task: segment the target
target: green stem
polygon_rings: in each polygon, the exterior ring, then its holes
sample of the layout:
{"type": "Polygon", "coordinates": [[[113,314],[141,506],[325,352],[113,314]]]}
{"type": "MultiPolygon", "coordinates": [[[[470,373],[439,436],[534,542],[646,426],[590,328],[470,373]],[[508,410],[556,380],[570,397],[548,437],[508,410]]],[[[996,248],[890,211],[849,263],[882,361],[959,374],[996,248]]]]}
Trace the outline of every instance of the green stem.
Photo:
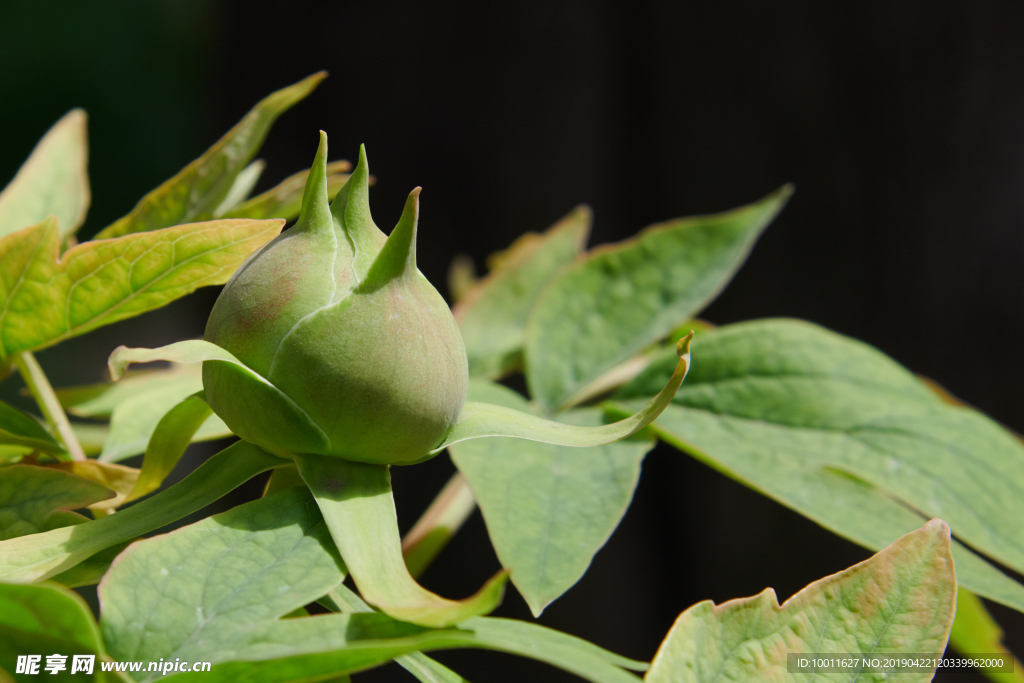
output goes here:
{"type": "Polygon", "coordinates": [[[419,577],[436,557],[446,546],[450,540],[466,521],[476,507],[476,501],[467,481],[463,475],[455,473],[402,541],[402,550],[409,573],[415,578],[419,577]]]}
{"type": "Polygon", "coordinates": [[[315,497],[335,543],[364,600],[393,618],[435,628],[449,626],[470,617],[488,613],[500,604],[508,574],[501,571],[473,596],[461,601],[447,600],[423,588],[409,574],[403,558],[388,466],[355,463],[332,457],[304,454],[294,456],[299,472],[315,497]]]}
{"type": "Polygon", "coordinates": [[[15,583],[37,582],[67,570],[105,548],[142,535],[178,520],[208,505],[259,473],[291,463],[271,455],[248,442],[239,442],[216,454],[178,483],[151,497],[106,517],[85,523],[15,538],[0,542],[0,581],[15,583]]]}
{"type": "Polygon", "coordinates": [[[84,452],[60,403],[52,387],[40,366],[31,352],[25,351],[15,355],[15,362],[20,373],[47,421],[54,435],[69,454],[72,459],[82,461],[86,459],[84,452]]]}

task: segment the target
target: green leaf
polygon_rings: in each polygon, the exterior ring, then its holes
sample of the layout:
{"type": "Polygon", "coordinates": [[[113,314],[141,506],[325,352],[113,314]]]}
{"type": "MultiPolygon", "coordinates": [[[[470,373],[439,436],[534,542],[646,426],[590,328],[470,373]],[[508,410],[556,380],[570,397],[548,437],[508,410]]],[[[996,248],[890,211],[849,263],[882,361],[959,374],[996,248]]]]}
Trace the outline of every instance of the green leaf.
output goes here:
{"type": "Polygon", "coordinates": [[[156,427],[148,444],[140,474],[127,499],[131,501],[157,490],[179,461],[199,428],[211,417],[212,412],[200,392],[195,395],[187,397],[163,416],[156,427]]]}
{"type": "Polygon", "coordinates": [[[526,324],[531,310],[542,289],[566,265],[574,260],[583,249],[591,227],[592,215],[588,207],[580,206],[541,235],[529,234],[519,238],[500,268],[475,284],[460,300],[453,313],[462,333],[468,355],[470,375],[497,379],[521,365],[526,324]]]}
{"type": "Polygon", "coordinates": [[[668,406],[687,373],[689,366],[689,344],[692,338],[692,333],[678,341],[675,349],[678,360],[664,387],[644,405],[638,407],[634,414],[617,422],[598,426],[581,426],[548,420],[504,406],[478,402],[466,402],[455,425],[451,429],[440,446],[429,452],[427,457],[431,457],[455,443],[485,437],[510,437],[573,447],[599,446],[624,439],[635,434],[650,424],[668,406]]]}
{"type": "Polygon", "coordinates": [[[426,626],[444,627],[493,610],[501,601],[507,574],[501,571],[473,596],[461,601],[447,600],[423,588],[411,577],[404,562],[388,467],[350,462],[334,457],[303,454],[294,456],[299,472],[313,493],[333,538],[363,597],[366,601],[394,618],[426,626]]]}
{"type": "Polygon", "coordinates": [[[178,226],[158,231],[77,245],[58,257],[60,237],[54,220],[49,220],[0,239],[0,356],[4,359],[17,352],[48,347],[63,340],[160,307],[203,286],[223,284],[247,256],[279,233],[284,220],[264,221],[225,220],[178,226]]]}
{"type": "MultiPolygon", "coordinates": [[[[943,517],[961,541],[1017,570],[1024,570],[1024,529],[1015,521],[1024,515],[1024,444],[987,418],[970,409],[948,405],[907,370],[870,346],[798,320],[763,320],[723,327],[705,333],[693,341],[694,372],[652,428],[662,439],[847,538],[868,548],[880,549],[922,523],[922,515],[943,517]]],[[[963,546],[954,543],[958,579],[968,590],[1024,611],[1024,588],[963,546]]],[[[641,396],[664,377],[672,360],[665,356],[621,392],[620,397],[641,396]]],[[[627,400],[624,411],[636,404],[627,400]]]]}
{"type": "Polygon", "coordinates": [[[1004,672],[980,671],[988,678],[996,683],[1024,683],[1024,666],[1006,647],[1003,642],[1003,631],[977,596],[960,587],[957,594],[956,613],[950,634],[950,645],[966,658],[981,654],[992,655],[999,654],[1012,661],[1012,671],[1004,672]]]}
{"type": "MultiPolygon", "coordinates": [[[[372,613],[285,618],[292,610],[339,585],[345,572],[307,489],[291,488],[175,531],[134,544],[119,559],[100,588],[103,636],[117,660],[213,661],[211,672],[175,675],[174,680],[205,680],[210,682],[315,680],[366,669],[418,650],[459,647],[486,647],[543,660],[599,683],[625,683],[638,680],[618,667],[645,667],[575,638],[539,626],[498,619],[472,619],[455,629],[432,630],[372,613]]],[[[140,682],[161,678],[158,674],[142,673],[140,682]]]]}
{"type": "Polygon", "coordinates": [[[176,175],[142,198],[131,212],[97,234],[95,239],[107,239],[133,233],[156,230],[175,225],[209,220],[231,190],[236,178],[243,170],[259,149],[273,124],[280,115],[307,96],[326,76],[326,72],[318,72],[295,84],[273,93],[261,101],[237,124],[201,156],[189,164],[176,175]]]}
{"type": "MultiPolygon", "coordinates": [[[[501,565],[511,571],[511,578],[536,617],[583,576],[597,551],[604,545],[628,508],[639,477],[642,458],[655,444],[650,440],[628,440],[588,449],[502,439],[482,439],[459,443],[451,448],[452,460],[467,479],[483,515],[501,565]]],[[[470,397],[527,412],[533,410],[525,399],[509,389],[477,380],[470,383],[470,397]]],[[[560,419],[586,426],[602,425],[602,409],[588,408],[561,414],[560,419]]]]}
{"type": "Polygon", "coordinates": [[[58,454],[66,452],[37,421],[25,413],[4,402],[0,401],[0,444],[24,446],[47,453],[58,454]]]}
{"type": "Polygon", "coordinates": [[[72,511],[115,496],[114,492],[104,486],[69,473],[49,468],[24,465],[13,465],[0,469],[0,540],[7,540],[84,522],[86,518],[72,511]]]}
{"type": "MultiPolygon", "coordinates": [[[[290,176],[273,188],[246,201],[226,212],[225,217],[232,218],[247,218],[251,219],[280,218],[291,220],[299,215],[305,184],[310,171],[308,169],[290,176]]],[[[352,169],[350,162],[343,160],[326,163],[326,183],[329,202],[333,199],[349,178],[348,171],[352,169]]]]}
{"type": "MultiPolygon", "coordinates": [[[[873,655],[882,654],[940,653],[944,652],[955,608],[956,588],[948,527],[940,520],[933,520],[919,530],[905,536],[865,562],[811,584],[780,606],[772,588],[754,597],[734,600],[716,606],[711,600],[698,603],[681,614],[661,646],[644,681],[651,683],[696,683],[716,681],[809,681],[807,673],[787,673],[787,653],[843,653],[873,655]]],[[[906,683],[931,681],[931,672],[880,675],[877,679],[906,683]]],[[[814,673],[812,679],[831,682],[867,680],[864,673],[814,673]]]]}
{"type": "Polygon", "coordinates": [[[87,170],[87,115],[82,109],[73,109],[56,122],[38,143],[15,177],[0,193],[0,238],[23,228],[36,224],[53,214],[60,227],[61,236],[71,235],[83,222],[90,203],[90,193],[87,170]]]}
{"type": "Polygon", "coordinates": [[[17,656],[29,654],[42,655],[38,673],[46,680],[104,680],[99,661],[95,663],[91,677],[82,673],[70,674],[73,655],[94,655],[99,660],[106,659],[99,631],[88,606],[82,598],[67,588],[49,584],[26,586],[0,584],[0,676],[5,671],[12,673],[16,671],[17,656]],[[46,656],[55,653],[67,656],[66,670],[56,677],[45,670],[46,656]]]}
{"type": "Polygon", "coordinates": [[[530,315],[526,337],[526,375],[531,397],[548,413],[573,404],[577,395],[586,392],[589,384],[669,333],[680,322],[692,317],[721,291],[745,259],[759,235],[783,207],[793,190],[788,185],[756,203],[727,213],[675,220],[649,227],[634,238],[618,244],[598,247],[567,270],[544,291],[530,315]]]}
{"type": "Polygon", "coordinates": [[[39,581],[63,572],[102,550],[162,527],[204,507],[259,473],[291,463],[275,457],[248,443],[238,442],[212,457],[182,480],[154,496],[111,515],[69,528],[62,528],[0,542],[0,581],[19,583],[39,581]]]}
{"type": "Polygon", "coordinates": [[[102,632],[113,656],[120,661],[166,659],[221,661],[244,639],[336,587],[344,578],[346,572],[308,489],[292,488],[206,519],[170,534],[136,542],[122,555],[100,587],[102,632]]]}

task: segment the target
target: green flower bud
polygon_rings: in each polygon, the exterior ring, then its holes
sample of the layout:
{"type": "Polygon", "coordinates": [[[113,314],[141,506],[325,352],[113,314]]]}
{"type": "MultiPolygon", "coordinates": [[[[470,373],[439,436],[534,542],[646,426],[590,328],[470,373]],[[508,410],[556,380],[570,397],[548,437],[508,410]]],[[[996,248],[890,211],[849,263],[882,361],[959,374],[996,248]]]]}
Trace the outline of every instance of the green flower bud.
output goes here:
{"type": "Polygon", "coordinates": [[[410,194],[400,221],[388,238],[372,223],[368,203],[368,171],[364,149],[353,174],[329,208],[326,184],[327,138],[324,133],[304,193],[302,211],[296,224],[253,255],[225,286],[208,320],[205,339],[228,351],[290,399],[310,419],[287,433],[266,426],[297,421],[280,413],[281,400],[270,401],[258,391],[242,391],[238,365],[215,361],[204,362],[203,377],[207,401],[237,435],[277,454],[312,452],[365,463],[400,464],[419,460],[442,441],[459,415],[467,394],[468,362],[461,334],[444,299],[416,268],[415,256],[419,187],[410,194]]]}

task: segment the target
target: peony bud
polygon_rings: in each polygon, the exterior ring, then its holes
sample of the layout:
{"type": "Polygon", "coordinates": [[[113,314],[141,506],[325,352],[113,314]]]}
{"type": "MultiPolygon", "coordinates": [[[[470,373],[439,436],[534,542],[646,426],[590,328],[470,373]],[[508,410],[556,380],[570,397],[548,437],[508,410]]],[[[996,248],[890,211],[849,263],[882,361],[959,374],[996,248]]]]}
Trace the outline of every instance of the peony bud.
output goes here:
{"type": "Polygon", "coordinates": [[[302,211],[296,224],[253,255],[225,286],[209,318],[204,338],[226,350],[284,394],[309,421],[299,427],[303,434],[283,434],[266,426],[281,422],[279,402],[266,402],[258,392],[241,391],[240,367],[220,360],[204,362],[203,379],[207,401],[237,435],[277,454],[312,452],[364,463],[397,464],[416,462],[441,443],[459,415],[466,398],[468,378],[467,358],[460,332],[444,299],[417,269],[415,258],[419,187],[410,194],[401,218],[389,238],[372,223],[368,202],[368,168],[363,148],[352,176],[328,208],[326,181],[327,137],[322,131],[319,148],[305,189],[302,211]]]}

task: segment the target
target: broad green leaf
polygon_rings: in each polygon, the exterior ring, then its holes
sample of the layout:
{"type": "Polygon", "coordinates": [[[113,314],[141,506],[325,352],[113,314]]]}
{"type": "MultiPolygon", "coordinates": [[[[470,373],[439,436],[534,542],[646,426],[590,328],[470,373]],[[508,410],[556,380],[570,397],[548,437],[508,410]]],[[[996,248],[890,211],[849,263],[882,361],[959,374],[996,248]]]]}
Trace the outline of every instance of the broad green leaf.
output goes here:
{"type": "Polygon", "coordinates": [[[95,239],[106,239],[134,233],[156,230],[176,225],[209,220],[231,190],[235,180],[259,149],[273,124],[280,115],[307,96],[326,76],[326,72],[318,72],[295,84],[273,93],[261,101],[237,124],[201,156],[189,164],[176,175],[142,198],[131,212],[97,234],[95,239]]]}
{"type": "Polygon", "coordinates": [[[18,680],[30,680],[34,679],[70,681],[111,680],[101,672],[100,660],[106,659],[99,631],[88,606],[82,598],[67,588],[50,584],[26,586],[0,584],[0,675],[4,671],[14,674],[18,655],[35,654],[42,655],[37,676],[18,675],[18,680]],[[73,655],[94,655],[96,659],[92,676],[80,672],[70,674],[73,655]],[[65,671],[56,676],[45,670],[46,656],[55,653],[67,656],[65,671]]]}
{"type": "Polygon", "coordinates": [[[300,473],[314,495],[333,538],[363,598],[375,607],[394,618],[426,626],[443,627],[492,611],[502,600],[507,574],[501,571],[471,597],[460,601],[448,600],[422,588],[410,575],[404,562],[388,466],[349,462],[335,457],[303,454],[294,456],[300,473]]]}
{"type": "Polygon", "coordinates": [[[637,408],[634,414],[617,422],[596,426],[581,426],[548,420],[504,406],[478,402],[466,402],[456,423],[440,445],[429,453],[429,458],[455,443],[485,437],[509,437],[573,447],[599,446],[624,439],[635,434],[650,424],[670,403],[686,375],[689,367],[689,345],[693,334],[679,340],[675,348],[678,360],[665,385],[653,398],[637,408]]]}
{"type": "MultiPolygon", "coordinates": [[[[476,439],[451,446],[452,460],[469,482],[487,525],[488,531],[502,566],[511,571],[511,579],[528,603],[535,616],[577,582],[587,570],[594,555],[604,545],[628,508],[640,473],[640,462],[654,444],[651,440],[628,440],[591,448],[576,448],[506,439],[476,439]]],[[[518,394],[501,386],[475,380],[470,386],[470,397],[529,413],[532,409],[528,402],[518,394]]],[[[602,425],[602,409],[588,408],[561,414],[560,419],[587,426],[602,425]]]]}
{"type": "MultiPolygon", "coordinates": [[[[945,518],[961,542],[1019,571],[1024,569],[1024,528],[1015,522],[1024,515],[1024,444],[977,411],[947,404],[903,367],[867,345],[802,321],[766,320],[727,326],[705,333],[693,341],[694,372],[652,428],[664,440],[854,542],[880,550],[922,522],[921,515],[945,518]]],[[[963,546],[953,544],[960,584],[982,596],[1024,611],[1024,588],[963,546]]],[[[621,392],[620,397],[641,396],[666,376],[671,360],[667,355],[621,392]]],[[[624,411],[636,404],[627,400],[624,411]]]]}
{"type": "Polygon", "coordinates": [[[224,220],[178,226],[162,230],[79,244],[58,257],[60,237],[54,220],[48,220],[0,239],[0,356],[4,359],[17,352],[48,347],[63,340],[160,307],[203,286],[223,284],[247,256],[279,233],[285,221],[224,220]]]}
{"type": "Polygon", "coordinates": [[[583,249],[591,227],[592,215],[588,207],[580,206],[540,236],[528,235],[534,238],[523,243],[524,235],[516,243],[523,244],[502,261],[501,267],[476,283],[460,300],[453,313],[462,333],[468,355],[470,375],[491,378],[503,376],[521,365],[526,324],[532,307],[544,286],[566,265],[574,260],[583,249]]]}
{"type": "MultiPolygon", "coordinates": [[[[547,661],[594,681],[614,683],[637,680],[618,666],[644,667],[572,637],[529,624],[493,619],[473,619],[456,629],[435,630],[393,620],[383,614],[369,613],[289,618],[281,618],[340,584],[345,572],[307,489],[292,488],[244,505],[168,534],[139,542],[124,553],[101,586],[102,631],[113,655],[119,660],[197,660],[214,662],[210,672],[174,675],[174,680],[261,681],[319,680],[372,667],[417,650],[460,647],[487,647],[547,661]]],[[[137,679],[145,682],[163,677],[143,671],[137,679]]]]}
{"type": "Polygon", "coordinates": [[[266,164],[263,160],[256,160],[244,168],[235,178],[229,191],[218,207],[212,213],[212,218],[224,218],[226,213],[237,206],[248,198],[262,174],[266,164]]]}
{"type": "Polygon", "coordinates": [[[84,517],[71,511],[114,497],[114,492],[101,484],[61,471],[50,468],[25,465],[13,465],[0,469],[0,540],[12,539],[77,524],[86,521],[84,517]]]}
{"type": "Polygon", "coordinates": [[[598,247],[567,269],[541,295],[529,318],[525,346],[526,376],[531,395],[546,413],[574,404],[575,395],[586,392],[589,384],[669,333],[679,322],[694,316],[720,292],[742,264],[760,233],[777,216],[793,191],[786,186],[754,204],[722,214],[674,220],[649,227],[634,238],[618,244],[598,247]]]}
{"type": "Polygon", "coordinates": [[[38,143],[15,177],[0,193],[0,237],[38,223],[53,215],[59,225],[62,236],[70,235],[83,223],[90,201],[90,192],[87,170],[87,115],[82,109],[73,109],[56,122],[38,143]]]}
{"type": "Polygon", "coordinates": [[[343,580],[346,573],[309,490],[293,488],[216,515],[172,533],[134,543],[120,558],[100,587],[102,632],[113,656],[120,661],[170,659],[223,661],[239,641],[328,592],[343,580]]]}
{"type": "Polygon", "coordinates": [[[960,587],[957,594],[956,614],[950,634],[950,645],[966,657],[983,654],[990,655],[1000,654],[1013,662],[1012,671],[1002,672],[982,671],[983,675],[996,683],[1024,683],[1024,666],[1006,647],[1003,642],[1003,631],[977,596],[960,587]]]}
{"type": "Polygon", "coordinates": [[[19,446],[54,454],[60,454],[66,452],[37,421],[25,413],[4,402],[0,401],[0,444],[19,446]]]}
{"type": "Polygon", "coordinates": [[[0,581],[19,583],[39,581],[67,570],[104,549],[137,537],[171,523],[208,505],[257,474],[289,463],[273,456],[246,442],[238,442],[212,457],[178,483],[151,497],[114,514],[70,528],[62,528],[0,542],[0,581]]]}
{"type": "MultiPolygon", "coordinates": [[[[304,190],[309,169],[290,176],[273,188],[246,201],[226,212],[225,217],[232,218],[247,218],[251,219],[280,218],[291,220],[299,215],[304,190]]],[[[326,182],[329,202],[333,199],[349,178],[348,172],[351,168],[350,162],[342,160],[326,164],[326,182]]]]}
{"type": "Polygon", "coordinates": [[[100,510],[107,510],[117,508],[125,502],[128,494],[132,490],[140,476],[140,471],[135,468],[87,459],[86,460],[49,463],[45,467],[62,471],[97,483],[115,492],[115,496],[89,505],[89,509],[100,510]]]}
{"type": "Polygon", "coordinates": [[[663,642],[644,680],[650,683],[676,683],[788,681],[796,683],[812,679],[823,683],[885,680],[906,683],[931,681],[932,672],[887,674],[849,673],[788,673],[787,654],[842,653],[871,655],[931,653],[939,656],[945,649],[955,608],[956,586],[948,527],[940,520],[932,520],[919,530],[905,536],[869,560],[811,584],[780,606],[772,588],[754,597],[734,600],[718,605],[706,600],[682,612],[663,642]]]}

